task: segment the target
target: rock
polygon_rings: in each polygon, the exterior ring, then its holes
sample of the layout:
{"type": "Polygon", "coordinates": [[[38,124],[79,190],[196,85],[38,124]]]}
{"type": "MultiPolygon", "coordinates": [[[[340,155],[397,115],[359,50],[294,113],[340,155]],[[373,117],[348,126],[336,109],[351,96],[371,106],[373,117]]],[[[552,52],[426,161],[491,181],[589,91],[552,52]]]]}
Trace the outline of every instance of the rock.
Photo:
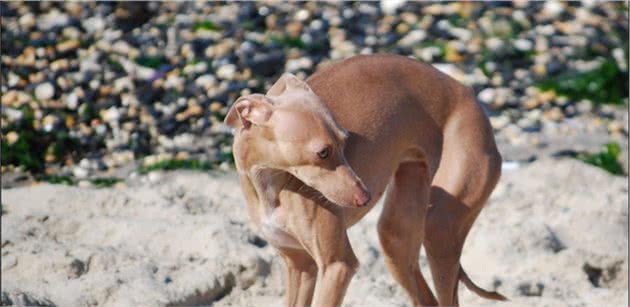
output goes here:
{"type": "Polygon", "coordinates": [[[451,64],[434,64],[433,66],[437,69],[444,73],[461,82],[465,77],[465,73],[461,70],[455,65],[451,64]]]}
{"type": "Polygon", "coordinates": [[[400,34],[404,34],[408,32],[409,32],[410,28],[411,27],[407,24],[405,23],[401,23],[396,26],[396,32],[400,34]]]}
{"type": "Polygon", "coordinates": [[[496,94],[494,89],[492,88],[486,88],[479,92],[478,96],[477,96],[480,101],[487,104],[491,104],[494,99],[496,94]]]}
{"type": "Polygon", "coordinates": [[[215,77],[213,75],[207,74],[208,75],[203,75],[199,77],[195,80],[195,85],[204,89],[205,90],[207,90],[216,85],[217,81],[215,77]]]}
{"type": "Polygon", "coordinates": [[[132,48],[128,43],[122,40],[119,40],[114,43],[111,48],[112,48],[112,51],[118,53],[122,55],[129,55],[130,51],[132,48]]]}
{"type": "Polygon", "coordinates": [[[546,120],[556,121],[560,121],[564,119],[564,115],[561,109],[557,107],[554,107],[544,112],[543,117],[546,120]]]}
{"type": "Polygon", "coordinates": [[[295,13],[295,19],[299,20],[299,21],[303,22],[310,18],[311,17],[311,13],[307,10],[306,9],[302,9],[295,13]]]}
{"type": "Polygon", "coordinates": [[[421,42],[425,39],[427,35],[425,31],[420,29],[415,29],[406,34],[398,43],[402,46],[405,47],[411,47],[421,42]]]}
{"type": "Polygon", "coordinates": [[[62,42],[58,44],[57,44],[56,48],[58,52],[63,53],[64,53],[75,50],[76,49],[80,46],[80,42],[77,40],[69,40],[67,41],[62,42]]]}
{"type": "Polygon", "coordinates": [[[485,40],[485,44],[487,48],[494,52],[498,52],[503,50],[505,45],[503,41],[503,40],[500,39],[495,37],[492,37],[485,40]]]}
{"type": "Polygon", "coordinates": [[[46,14],[42,15],[41,14],[37,20],[37,25],[39,29],[43,31],[47,31],[51,30],[56,27],[63,27],[69,23],[70,19],[66,14],[62,13],[57,9],[52,9],[46,14]]]}
{"type": "Polygon", "coordinates": [[[577,108],[577,111],[580,113],[588,113],[592,111],[593,109],[593,103],[590,101],[585,99],[580,101],[576,104],[577,108]]]}
{"type": "Polygon", "coordinates": [[[56,72],[66,70],[69,68],[69,61],[66,59],[58,59],[60,60],[53,61],[50,65],[51,70],[56,72]]]}
{"type": "Polygon", "coordinates": [[[54,130],[55,126],[59,123],[59,119],[56,115],[50,114],[44,117],[42,121],[43,130],[47,132],[50,132],[54,130]]]}
{"type": "Polygon", "coordinates": [[[121,115],[119,110],[114,106],[113,106],[108,109],[104,111],[101,112],[101,117],[105,122],[112,123],[117,123],[121,115]]]}
{"type": "Polygon", "coordinates": [[[296,72],[300,70],[309,70],[312,68],[313,64],[312,60],[307,57],[303,57],[298,59],[288,60],[286,63],[285,70],[289,71],[290,72],[296,72]]]}
{"type": "Polygon", "coordinates": [[[22,111],[16,109],[10,108],[2,108],[2,113],[8,117],[9,121],[15,122],[23,118],[24,115],[22,111]]]}
{"type": "Polygon", "coordinates": [[[68,273],[68,277],[72,279],[75,279],[79,277],[85,273],[86,269],[84,262],[83,262],[78,259],[74,259],[70,264],[69,266],[68,273]]]}
{"type": "Polygon", "coordinates": [[[515,41],[514,40],[514,45],[517,50],[527,52],[532,50],[534,45],[533,44],[530,40],[524,39],[519,39],[515,41]]]}
{"type": "Polygon", "coordinates": [[[522,295],[527,296],[533,296],[538,297],[542,296],[544,288],[544,285],[541,283],[536,283],[535,285],[532,283],[523,283],[518,286],[519,291],[522,295]]]}
{"type": "Polygon", "coordinates": [[[533,98],[528,98],[530,99],[526,99],[523,103],[523,107],[527,110],[535,109],[536,108],[541,105],[541,101],[539,99],[533,98]]]}
{"type": "Polygon", "coordinates": [[[10,145],[14,144],[19,138],[19,134],[14,131],[11,131],[7,133],[6,136],[7,143],[10,145]]]}
{"type": "Polygon", "coordinates": [[[210,110],[212,113],[216,113],[222,110],[223,109],[223,105],[219,102],[215,102],[217,101],[210,103],[210,110]]]}
{"type": "Polygon", "coordinates": [[[7,83],[9,87],[14,87],[18,85],[21,79],[20,77],[12,72],[9,72],[8,74],[7,83]]]}
{"type": "Polygon", "coordinates": [[[624,124],[618,121],[611,121],[607,126],[609,132],[612,133],[623,133],[624,131],[624,124]]]}
{"type": "Polygon", "coordinates": [[[53,85],[49,82],[44,83],[40,84],[35,88],[35,97],[40,101],[52,99],[55,94],[55,89],[53,85]]]}
{"type": "Polygon", "coordinates": [[[107,25],[104,19],[100,16],[97,15],[92,17],[88,18],[82,20],[82,26],[85,28],[87,32],[91,34],[95,33],[99,33],[103,31],[107,25]]]}
{"type": "Polygon", "coordinates": [[[268,53],[260,54],[255,54],[251,59],[247,61],[247,65],[252,71],[255,75],[270,76],[276,74],[283,69],[284,64],[285,60],[285,56],[283,52],[277,51],[268,53]]]}
{"type": "Polygon", "coordinates": [[[157,183],[161,178],[162,177],[160,172],[153,171],[148,174],[148,178],[149,182],[153,183],[157,183]]]}
{"type": "Polygon", "coordinates": [[[81,179],[86,178],[89,174],[89,170],[79,166],[75,166],[72,170],[73,175],[77,178],[81,179]]]}
{"type": "Polygon", "coordinates": [[[559,1],[555,0],[549,0],[551,1],[546,1],[542,10],[541,10],[544,15],[550,18],[558,17],[565,9],[563,4],[559,1]]]}
{"type": "Polygon", "coordinates": [[[613,49],[612,54],[618,66],[621,70],[625,71],[628,69],[628,65],[626,57],[622,48],[617,48],[613,49]]]}
{"type": "Polygon", "coordinates": [[[220,67],[219,68],[216,73],[219,78],[226,80],[232,80],[235,78],[236,72],[236,66],[232,64],[227,64],[220,67]]]}
{"type": "Polygon", "coordinates": [[[132,79],[127,76],[128,77],[123,77],[119,78],[114,81],[114,86],[113,88],[115,93],[120,93],[124,91],[125,90],[129,91],[133,91],[135,88],[134,84],[132,80],[132,79]]]}
{"type": "Polygon", "coordinates": [[[506,116],[501,115],[501,116],[494,117],[490,117],[490,122],[494,130],[500,130],[507,126],[510,122],[509,118],[506,116]]]}
{"type": "Polygon", "coordinates": [[[76,93],[72,92],[66,97],[66,107],[71,110],[76,110],[79,105],[79,97],[76,93]]]}
{"type": "Polygon", "coordinates": [[[28,30],[35,26],[36,24],[36,19],[34,15],[30,12],[23,15],[18,19],[18,23],[24,30],[28,30]]]}
{"type": "Polygon", "coordinates": [[[380,3],[381,10],[386,14],[389,15],[393,15],[395,14],[397,9],[403,6],[407,1],[405,0],[381,0],[380,3]]]}

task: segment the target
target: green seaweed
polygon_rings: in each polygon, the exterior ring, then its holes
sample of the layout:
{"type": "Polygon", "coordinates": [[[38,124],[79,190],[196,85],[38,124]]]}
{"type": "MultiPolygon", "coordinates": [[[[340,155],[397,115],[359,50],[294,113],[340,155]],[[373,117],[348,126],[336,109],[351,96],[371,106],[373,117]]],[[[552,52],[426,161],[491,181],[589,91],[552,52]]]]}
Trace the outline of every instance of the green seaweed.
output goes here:
{"type": "Polygon", "coordinates": [[[34,130],[33,123],[34,117],[32,109],[28,106],[24,106],[20,109],[22,113],[22,118],[5,129],[3,129],[3,136],[10,131],[16,131],[19,137],[13,144],[9,144],[4,136],[2,139],[1,144],[2,153],[1,158],[2,165],[15,165],[24,167],[26,171],[39,172],[44,169],[44,151],[45,147],[37,140],[40,138],[40,132],[34,130]]]}
{"type": "Polygon", "coordinates": [[[257,28],[256,24],[254,21],[250,20],[247,20],[242,23],[243,30],[244,29],[251,32],[256,30],[257,28]]]}
{"type": "Polygon", "coordinates": [[[185,160],[167,159],[147,166],[143,166],[139,167],[138,171],[144,174],[152,171],[159,170],[177,170],[182,169],[186,170],[207,171],[214,169],[216,167],[216,163],[206,161],[202,161],[194,159],[185,160]]]}
{"type": "Polygon", "coordinates": [[[604,146],[603,150],[597,153],[589,154],[591,153],[579,153],[574,157],[588,164],[596,166],[605,170],[612,174],[617,175],[623,175],[624,173],[623,167],[621,165],[618,160],[618,157],[621,152],[621,146],[617,143],[609,143],[604,146]]]}
{"type": "Polygon", "coordinates": [[[93,178],[89,180],[95,187],[101,188],[110,187],[116,184],[117,183],[122,181],[122,179],[117,177],[100,177],[98,178],[93,178]]]}
{"type": "Polygon", "coordinates": [[[223,152],[218,156],[219,161],[224,162],[228,162],[232,165],[236,164],[235,163],[235,161],[233,153],[231,151],[229,152],[223,152]]]}
{"type": "Polygon", "coordinates": [[[76,184],[75,180],[71,177],[70,176],[56,175],[46,175],[39,178],[40,181],[44,181],[53,184],[57,184],[74,185],[76,184]]]}
{"type": "Polygon", "coordinates": [[[280,45],[290,48],[307,49],[307,44],[302,41],[299,37],[293,38],[286,36],[271,36],[271,41],[280,45]]]}
{"type": "Polygon", "coordinates": [[[216,31],[220,31],[221,27],[211,21],[205,20],[207,21],[198,21],[193,24],[193,29],[194,31],[203,30],[216,31]]]}
{"type": "Polygon", "coordinates": [[[596,104],[623,104],[624,98],[628,98],[628,73],[620,70],[613,59],[606,59],[600,66],[595,69],[586,72],[574,73],[569,72],[547,78],[535,85],[542,90],[554,90],[557,94],[566,96],[573,100],[578,100],[587,99],[592,101],[596,104]]]}
{"type": "Polygon", "coordinates": [[[163,58],[158,56],[140,56],[135,59],[135,62],[139,65],[155,69],[159,68],[162,64],[163,63],[165,62],[163,58]]]}
{"type": "Polygon", "coordinates": [[[21,166],[27,171],[34,173],[41,173],[46,167],[45,157],[47,153],[53,153],[56,162],[64,161],[68,157],[75,157],[79,151],[80,147],[80,143],[78,139],[69,135],[66,131],[61,130],[48,132],[36,130],[33,125],[34,117],[32,109],[28,106],[22,106],[20,109],[22,113],[22,118],[2,129],[2,134],[5,135],[11,131],[18,133],[18,138],[14,143],[9,144],[4,136],[1,141],[1,151],[2,149],[1,161],[2,165],[10,165],[21,166]]]}
{"type": "Polygon", "coordinates": [[[436,41],[427,42],[423,42],[419,44],[420,49],[421,48],[426,48],[435,47],[439,49],[439,53],[437,56],[438,59],[443,59],[446,54],[446,44],[444,41],[438,40],[434,40],[436,41]]]}
{"type": "Polygon", "coordinates": [[[108,57],[107,60],[107,62],[114,70],[122,72],[124,71],[124,68],[121,63],[115,60],[110,57],[108,57]]]}
{"type": "MultiPolygon", "coordinates": [[[[47,182],[53,184],[77,185],[77,181],[73,177],[69,176],[59,175],[43,175],[38,178],[38,180],[47,182]]],[[[117,183],[122,181],[122,178],[112,177],[99,177],[95,178],[91,178],[87,180],[94,186],[98,188],[104,188],[113,186],[117,183]]]]}

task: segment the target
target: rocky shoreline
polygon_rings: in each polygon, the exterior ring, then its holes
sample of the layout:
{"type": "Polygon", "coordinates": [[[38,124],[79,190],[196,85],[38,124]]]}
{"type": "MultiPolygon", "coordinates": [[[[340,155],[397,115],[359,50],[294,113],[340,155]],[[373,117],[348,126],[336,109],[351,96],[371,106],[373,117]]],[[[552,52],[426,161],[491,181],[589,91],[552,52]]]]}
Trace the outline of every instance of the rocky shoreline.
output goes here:
{"type": "MultiPolygon", "coordinates": [[[[2,104],[2,167],[4,187],[51,177],[92,184],[90,180],[104,176],[126,178],[138,172],[138,168],[166,161],[198,161],[209,168],[231,168],[230,131],[221,122],[230,104],[243,93],[262,92],[285,70],[305,78],[321,66],[357,54],[386,53],[410,56],[433,65],[474,89],[489,115],[506,161],[527,161],[569,150],[596,152],[606,143],[617,142],[627,157],[628,119],[628,10],[626,2],[564,2],[422,3],[393,1],[356,3],[212,3],[197,2],[156,3],[0,2],[2,18],[1,74],[2,104]]],[[[621,161],[627,173],[627,161],[621,161]]]]}

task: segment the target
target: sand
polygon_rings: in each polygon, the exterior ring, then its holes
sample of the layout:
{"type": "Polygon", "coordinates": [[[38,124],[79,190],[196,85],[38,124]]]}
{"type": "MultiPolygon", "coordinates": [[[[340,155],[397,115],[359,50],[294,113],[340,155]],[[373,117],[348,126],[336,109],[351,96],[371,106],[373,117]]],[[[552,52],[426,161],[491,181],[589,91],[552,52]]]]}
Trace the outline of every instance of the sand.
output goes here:
{"type": "MultiPolygon", "coordinates": [[[[128,181],[126,187],[100,189],[44,184],[2,190],[2,304],[75,306],[82,305],[117,306],[210,305],[217,306],[284,306],[284,265],[273,249],[257,236],[249,222],[243,198],[234,173],[196,173],[179,171],[167,173],[154,173],[128,181]]],[[[628,177],[612,176],[601,170],[574,160],[542,160],[519,168],[506,170],[495,192],[470,233],[463,254],[462,262],[470,277],[478,284],[489,289],[496,289],[511,299],[509,303],[498,303],[481,299],[460,285],[460,303],[471,306],[628,306],[628,177]]],[[[385,269],[376,233],[376,223],[381,206],[377,207],[348,233],[361,266],[349,287],[343,306],[409,306],[405,294],[385,269]]],[[[423,254],[420,262],[426,277],[431,277],[423,254]]]]}

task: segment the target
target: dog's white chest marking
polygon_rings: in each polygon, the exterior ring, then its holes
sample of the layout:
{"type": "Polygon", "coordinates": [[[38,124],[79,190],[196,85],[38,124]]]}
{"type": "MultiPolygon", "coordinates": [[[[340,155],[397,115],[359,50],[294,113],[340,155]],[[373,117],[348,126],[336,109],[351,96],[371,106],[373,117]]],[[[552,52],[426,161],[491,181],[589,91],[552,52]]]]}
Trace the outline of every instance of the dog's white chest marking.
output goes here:
{"type": "Polygon", "coordinates": [[[261,220],[260,230],[263,238],[267,240],[271,244],[277,247],[302,248],[298,241],[291,235],[284,230],[280,223],[275,211],[274,211],[269,214],[263,217],[262,222],[261,220]]]}

